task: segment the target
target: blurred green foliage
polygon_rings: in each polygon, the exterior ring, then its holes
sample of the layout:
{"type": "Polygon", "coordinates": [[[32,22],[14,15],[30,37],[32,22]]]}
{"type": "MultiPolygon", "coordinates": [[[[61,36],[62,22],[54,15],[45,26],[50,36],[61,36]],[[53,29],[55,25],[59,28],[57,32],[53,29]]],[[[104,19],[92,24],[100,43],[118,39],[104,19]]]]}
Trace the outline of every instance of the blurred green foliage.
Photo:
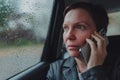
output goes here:
{"type": "Polygon", "coordinates": [[[39,45],[43,46],[44,44],[45,43],[33,41],[22,38],[17,38],[19,39],[16,39],[14,43],[10,44],[6,43],[2,41],[0,41],[0,48],[4,48],[13,47],[17,47],[28,46],[39,45]]]}
{"type": "Polygon", "coordinates": [[[14,14],[13,8],[9,5],[11,4],[7,4],[6,1],[7,0],[0,0],[0,27],[1,27],[5,28],[7,25],[6,21],[7,23],[7,19],[13,12],[14,14]]]}
{"type": "Polygon", "coordinates": [[[25,45],[29,45],[36,44],[36,42],[35,41],[31,41],[23,38],[18,38],[17,40],[16,38],[14,45],[19,46],[25,45]]]}

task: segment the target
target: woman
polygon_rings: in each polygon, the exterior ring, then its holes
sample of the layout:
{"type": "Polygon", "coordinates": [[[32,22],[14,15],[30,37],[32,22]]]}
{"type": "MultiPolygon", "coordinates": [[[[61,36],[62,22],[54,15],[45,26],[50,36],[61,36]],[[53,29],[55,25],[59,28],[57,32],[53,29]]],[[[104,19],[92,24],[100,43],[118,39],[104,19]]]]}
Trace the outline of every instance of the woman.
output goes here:
{"type": "Polygon", "coordinates": [[[100,6],[91,4],[91,3],[82,2],[78,2],[78,3],[73,4],[66,8],[64,14],[63,31],[64,29],[63,36],[64,42],[66,46],[66,48],[68,52],[71,57],[70,57],[66,59],[57,61],[51,64],[47,75],[47,79],[50,80],[106,80],[107,78],[105,71],[102,65],[103,65],[105,59],[107,54],[106,47],[106,41],[105,39],[99,32],[102,28],[106,33],[107,29],[108,23],[108,18],[107,13],[104,8],[103,8],[100,6]],[[87,61],[87,63],[85,60],[82,55],[82,53],[80,50],[85,44],[89,44],[91,51],[90,50],[90,55],[87,61]]]}

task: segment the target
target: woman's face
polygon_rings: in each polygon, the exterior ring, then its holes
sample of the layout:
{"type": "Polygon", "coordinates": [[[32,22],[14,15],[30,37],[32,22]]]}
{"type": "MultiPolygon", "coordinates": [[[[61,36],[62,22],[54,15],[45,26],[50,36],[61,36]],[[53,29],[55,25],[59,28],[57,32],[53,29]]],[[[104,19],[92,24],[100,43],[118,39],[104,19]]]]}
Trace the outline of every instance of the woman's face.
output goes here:
{"type": "Polygon", "coordinates": [[[66,15],[64,19],[63,26],[64,31],[63,36],[64,42],[66,46],[67,50],[71,56],[76,57],[80,56],[79,55],[79,49],[85,44],[86,40],[86,38],[90,38],[91,34],[96,30],[96,27],[94,21],[93,21],[91,16],[90,15],[86,10],[82,9],[73,9],[69,11],[66,15]]]}

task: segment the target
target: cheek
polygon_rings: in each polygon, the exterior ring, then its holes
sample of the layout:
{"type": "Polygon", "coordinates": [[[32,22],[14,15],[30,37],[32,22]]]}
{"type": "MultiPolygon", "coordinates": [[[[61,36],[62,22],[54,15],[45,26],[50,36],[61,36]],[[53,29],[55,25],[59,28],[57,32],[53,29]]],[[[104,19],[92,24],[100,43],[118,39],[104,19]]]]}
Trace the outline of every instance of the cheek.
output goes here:
{"type": "Polygon", "coordinates": [[[87,33],[89,34],[84,34],[80,37],[83,39],[90,38],[91,34],[92,33],[87,33]]]}
{"type": "Polygon", "coordinates": [[[86,37],[85,36],[81,37],[83,36],[79,37],[77,41],[79,45],[80,43],[81,47],[86,41],[86,37]]]}
{"type": "Polygon", "coordinates": [[[79,44],[80,42],[81,44],[82,45],[86,42],[86,38],[90,38],[91,34],[92,33],[81,33],[81,34],[77,36],[79,44]]]}

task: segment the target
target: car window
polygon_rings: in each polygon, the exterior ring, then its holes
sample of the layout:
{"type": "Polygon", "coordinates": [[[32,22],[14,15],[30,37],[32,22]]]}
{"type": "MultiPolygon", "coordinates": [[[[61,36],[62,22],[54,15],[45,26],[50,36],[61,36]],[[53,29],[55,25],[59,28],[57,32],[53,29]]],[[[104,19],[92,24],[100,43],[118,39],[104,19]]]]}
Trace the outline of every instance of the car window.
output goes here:
{"type": "Polygon", "coordinates": [[[0,0],[0,80],[3,80],[8,78],[12,76],[17,73],[18,73],[39,62],[42,54],[42,52],[46,38],[51,15],[53,4],[53,0],[0,0]]]}
{"type": "Polygon", "coordinates": [[[110,25],[109,23],[107,35],[109,36],[120,35],[120,22],[119,24],[120,18],[120,11],[115,11],[117,12],[112,12],[107,15],[109,15],[109,19],[110,25]]]}

